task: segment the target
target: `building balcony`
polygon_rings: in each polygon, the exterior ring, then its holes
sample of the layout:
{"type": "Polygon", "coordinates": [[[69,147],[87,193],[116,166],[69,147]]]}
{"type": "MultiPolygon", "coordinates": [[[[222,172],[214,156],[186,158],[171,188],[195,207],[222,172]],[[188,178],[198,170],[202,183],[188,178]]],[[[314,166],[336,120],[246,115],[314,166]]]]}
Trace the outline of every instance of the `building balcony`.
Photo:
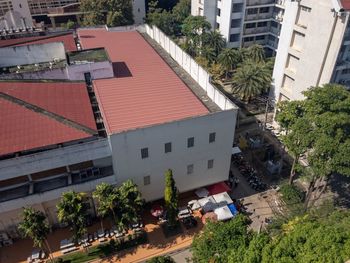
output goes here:
{"type": "Polygon", "coordinates": [[[272,18],[272,14],[271,12],[269,13],[254,14],[248,15],[250,14],[246,14],[245,19],[245,21],[253,21],[268,20],[272,18]]]}
{"type": "Polygon", "coordinates": [[[24,184],[6,188],[0,189],[0,202],[4,202],[15,199],[22,198],[33,195],[39,194],[61,188],[67,187],[72,185],[76,185],[106,177],[110,176],[114,174],[112,166],[107,166],[99,168],[95,167],[91,167],[83,170],[57,175],[53,178],[43,179],[36,181],[29,182],[24,184]]]}
{"type": "Polygon", "coordinates": [[[269,28],[267,27],[259,27],[255,28],[248,28],[244,29],[244,35],[253,35],[258,34],[267,33],[269,32],[269,28]]]}
{"type": "Polygon", "coordinates": [[[246,6],[259,6],[274,5],[276,2],[276,0],[247,0],[246,2],[246,6]]]}

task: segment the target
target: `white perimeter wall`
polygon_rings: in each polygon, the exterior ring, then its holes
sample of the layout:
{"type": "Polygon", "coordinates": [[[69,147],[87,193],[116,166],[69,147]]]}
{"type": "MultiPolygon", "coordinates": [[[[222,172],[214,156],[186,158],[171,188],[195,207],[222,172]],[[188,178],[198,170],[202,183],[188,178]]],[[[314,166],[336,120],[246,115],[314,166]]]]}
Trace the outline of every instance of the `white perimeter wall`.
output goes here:
{"type": "Polygon", "coordinates": [[[111,135],[110,140],[112,151],[114,169],[119,183],[132,178],[138,186],[147,201],[158,199],[163,197],[164,189],[164,172],[169,168],[173,170],[174,178],[179,191],[183,192],[228,179],[232,146],[236,122],[237,110],[229,110],[198,117],[164,124],[111,135]],[[141,159],[141,148],[148,148],[149,154],[149,158],[141,159]],[[165,154],[164,143],[172,142],[172,152],[165,154]],[[194,164],[194,174],[187,175],[187,165],[194,164]],[[216,132],[216,139],[214,143],[209,143],[209,133],[216,132]],[[187,140],[190,137],[194,137],[194,147],[187,148],[187,140]],[[151,185],[144,185],[144,177],[149,175],[151,176],[151,185]],[[211,169],[207,169],[208,161],[214,159],[214,167],[211,169]]]}
{"type": "Polygon", "coordinates": [[[159,29],[155,26],[151,27],[145,24],[146,29],[146,33],[166,50],[175,61],[206,91],[208,97],[219,106],[222,110],[233,109],[237,109],[237,106],[230,101],[224,94],[213,85],[211,84],[210,79],[211,78],[209,73],[199,65],[191,57],[178,46],[168,37],[159,29]]]}

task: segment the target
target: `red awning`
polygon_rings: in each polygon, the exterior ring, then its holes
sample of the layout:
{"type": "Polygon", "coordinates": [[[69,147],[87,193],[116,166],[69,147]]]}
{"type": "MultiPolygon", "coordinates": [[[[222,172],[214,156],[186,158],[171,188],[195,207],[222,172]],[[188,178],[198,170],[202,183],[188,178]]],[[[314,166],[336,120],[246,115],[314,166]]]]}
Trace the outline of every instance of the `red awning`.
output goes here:
{"type": "Polygon", "coordinates": [[[206,187],[210,194],[211,195],[219,194],[220,193],[230,191],[230,187],[224,182],[221,182],[214,184],[206,187]]]}

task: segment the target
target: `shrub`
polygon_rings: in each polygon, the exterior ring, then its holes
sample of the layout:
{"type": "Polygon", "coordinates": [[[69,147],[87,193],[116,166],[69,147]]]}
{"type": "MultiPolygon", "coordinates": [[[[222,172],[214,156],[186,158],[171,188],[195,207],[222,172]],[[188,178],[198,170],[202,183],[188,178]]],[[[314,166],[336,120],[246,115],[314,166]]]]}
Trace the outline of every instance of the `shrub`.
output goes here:
{"type": "Polygon", "coordinates": [[[295,204],[299,203],[303,201],[303,193],[297,186],[288,184],[281,185],[280,192],[282,196],[282,200],[287,204],[295,204]]]}

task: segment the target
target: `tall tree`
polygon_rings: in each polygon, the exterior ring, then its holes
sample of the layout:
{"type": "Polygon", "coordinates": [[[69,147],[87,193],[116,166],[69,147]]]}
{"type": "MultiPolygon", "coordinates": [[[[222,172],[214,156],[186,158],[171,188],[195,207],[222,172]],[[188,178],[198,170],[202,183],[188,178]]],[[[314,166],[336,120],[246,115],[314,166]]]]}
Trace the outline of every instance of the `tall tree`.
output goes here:
{"type": "Polygon", "coordinates": [[[128,181],[123,182],[121,186],[118,189],[119,196],[120,200],[120,218],[124,225],[137,222],[140,218],[140,213],[142,209],[144,204],[144,200],[136,184],[131,180],[126,180],[128,181]]]}
{"type": "Polygon", "coordinates": [[[201,53],[201,57],[205,58],[208,62],[209,65],[214,62],[215,62],[215,60],[217,56],[214,48],[208,46],[204,46],[203,48],[202,46],[201,53]]]}
{"type": "Polygon", "coordinates": [[[172,10],[172,12],[176,20],[179,24],[182,24],[187,17],[191,14],[191,1],[189,0],[180,0],[174,7],[172,10]]]}
{"type": "Polygon", "coordinates": [[[184,21],[183,25],[182,26],[182,32],[186,37],[186,41],[187,43],[191,43],[192,46],[196,48],[195,54],[199,56],[199,51],[201,46],[202,46],[203,41],[203,37],[206,33],[208,31],[212,28],[209,22],[202,16],[188,16],[184,21]]]}
{"type": "Polygon", "coordinates": [[[132,8],[132,4],[131,0],[85,0],[80,3],[80,9],[83,13],[84,11],[83,24],[87,26],[93,26],[97,25],[106,24],[106,22],[108,26],[119,26],[130,25],[134,23],[133,16],[132,8]],[[105,20],[107,16],[107,21],[105,20]]]}
{"type": "Polygon", "coordinates": [[[323,188],[318,192],[319,196],[325,189],[328,176],[334,173],[339,173],[350,177],[349,159],[350,153],[350,95],[346,88],[340,85],[332,84],[327,84],[322,87],[314,87],[309,90],[304,92],[305,100],[299,104],[295,111],[295,103],[290,106],[283,106],[288,113],[286,115],[282,110],[280,114],[284,115],[283,121],[287,120],[289,132],[285,137],[285,140],[292,140],[296,133],[300,134],[299,138],[302,138],[301,134],[304,132],[300,123],[307,123],[309,132],[303,136],[309,140],[306,155],[309,165],[305,170],[309,176],[310,182],[307,195],[305,201],[305,207],[307,208],[311,199],[316,200],[315,195],[315,189],[319,189],[319,184],[323,182],[323,188]]]}
{"type": "Polygon", "coordinates": [[[256,62],[260,63],[265,61],[265,53],[264,49],[261,45],[255,44],[246,49],[246,51],[245,55],[246,59],[250,59],[256,62]]]}
{"type": "Polygon", "coordinates": [[[178,190],[175,184],[175,183],[171,169],[168,169],[165,174],[165,186],[164,195],[165,205],[167,213],[167,217],[169,226],[173,226],[176,225],[178,209],[178,190]]]}
{"type": "Polygon", "coordinates": [[[227,79],[228,79],[228,75],[231,70],[233,70],[233,68],[237,66],[240,61],[240,55],[239,50],[231,48],[226,48],[222,50],[218,57],[218,61],[225,70],[226,78],[227,79]]]}
{"type": "Polygon", "coordinates": [[[226,44],[226,42],[222,35],[221,35],[219,31],[215,30],[214,31],[210,31],[210,32],[205,34],[203,38],[203,47],[209,48],[213,49],[215,53],[215,57],[217,57],[225,46],[226,44]]]}
{"type": "Polygon", "coordinates": [[[32,239],[35,246],[43,249],[45,243],[47,248],[50,259],[52,254],[50,246],[47,240],[47,236],[50,230],[49,225],[43,212],[34,210],[31,206],[23,209],[22,216],[22,222],[19,223],[18,228],[24,237],[28,237],[32,239]]]}
{"type": "Polygon", "coordinates": [[[232,84],[233,92],[239,95],[241,99],[249,102],[252,98],[264,92],[268,91],[271,84],[272,78],[271,73],[265,63],[257,63],[253,61],[249,60],[241,64],[237,69],[232,79],[232,84]]]}
{"type": "Polygon", "coordinates": [[[86,226],[87,206],[84,202],[87,194],[81,193],[77,193],[73,191],[69,191],[62,194],[61,201],[57,204],[58,214],[57,214],[59,222],[67,224],[73,232],[73,242],[77,243],[79,239],[80,239],[85,235],[87,231],[86,226]]]}
{"type": "Polygon", "coordinates": [[[101,223],[102,225],[102,221],[107,215],[111,216],[115,224],[118,224],[118,219],[116,215],[115,210],[118,205],[119,201],[119,197],[117,192],[115,188],[111,185],[104,182],[96,186],[96,190],[93,192],[93,196],[98,202],[97,212],[101,218],[101,223]]]}

